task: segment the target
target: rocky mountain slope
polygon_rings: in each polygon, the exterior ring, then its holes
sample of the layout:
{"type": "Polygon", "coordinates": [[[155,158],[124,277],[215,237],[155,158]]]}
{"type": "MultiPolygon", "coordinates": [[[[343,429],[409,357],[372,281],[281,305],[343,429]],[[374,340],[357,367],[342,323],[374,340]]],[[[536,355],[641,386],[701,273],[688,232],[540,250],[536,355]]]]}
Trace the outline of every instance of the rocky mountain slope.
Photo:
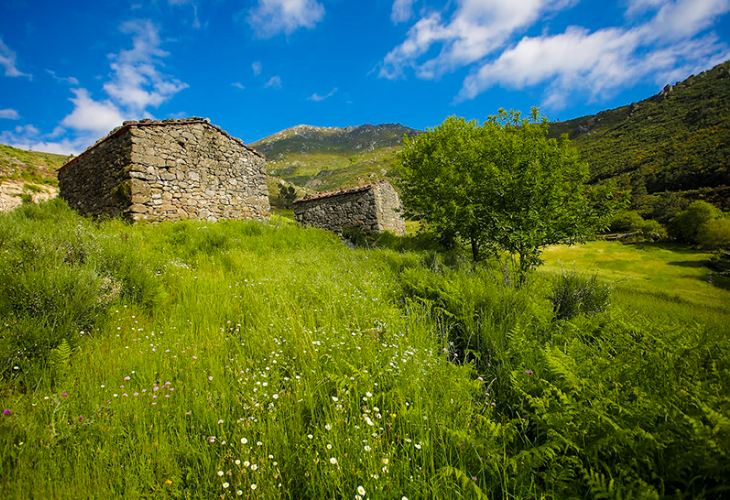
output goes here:
{"type": "Polygon", "coordinates": [[[305,189],[317,191],[324,191],[378,181],[386,177],[392,168],[395,161],[395,156],[402,146],[403,135],[413,137],[423,132],[397,124],[367,125],[362,126],[341,128],[318,127],[303,125],[290,128],[256,142],[251,145],[265,155],[269,161],[268,175],[283,179],[305,189]]]}

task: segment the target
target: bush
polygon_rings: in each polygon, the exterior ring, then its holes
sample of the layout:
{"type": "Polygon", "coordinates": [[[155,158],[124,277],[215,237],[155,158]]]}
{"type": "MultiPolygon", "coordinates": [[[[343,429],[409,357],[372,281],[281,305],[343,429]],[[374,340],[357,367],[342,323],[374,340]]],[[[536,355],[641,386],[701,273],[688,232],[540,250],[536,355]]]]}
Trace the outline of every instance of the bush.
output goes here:
{"type": "Polygon", "coordinates": [[[687,210],[681,212],[671,220],[670,231],[672,236],[681,241],[688,243],[698,243],[697,239],[699,228],[704,224],[712,220],[722,217],[724,213],[709,203],[702,201],[695,201],[688,206],[687,210]]]}
{"type": "Polygon", "coordinates": [[[667,231],[658,221],[652,220],[647,220],[642,222],[640,226],[637,228],[640,232],[643,239],[653,241],[665,239],[668,237],[667,231]]]}
{"type": "Polygon", "coordinates": [[[638,230],[645,221],[637,211],[627,211],[629,210],[620,212],[614,217],[609,226],[609,231],[612,233],[618,233],[629,232],[638,230]]]}
{"type": "Polygon", "coordinates": [[[551,301],[553,305],[554,320],[571,319],[581,314],[592,315],[605,311],[608,307],[611,290],[610,285],[599,283],[597,273],[586,277],[582,272],[563,270],[561,274],[556,276],[553,281],[551,301]]]}
{"type": "Polygon", "coordinates": [[[697,232],[696,241],[703,249],[713,250],[720,249],[730,249],[730,219],[724,218],[718,218],[706,222],[700,226],[697,232]]]}

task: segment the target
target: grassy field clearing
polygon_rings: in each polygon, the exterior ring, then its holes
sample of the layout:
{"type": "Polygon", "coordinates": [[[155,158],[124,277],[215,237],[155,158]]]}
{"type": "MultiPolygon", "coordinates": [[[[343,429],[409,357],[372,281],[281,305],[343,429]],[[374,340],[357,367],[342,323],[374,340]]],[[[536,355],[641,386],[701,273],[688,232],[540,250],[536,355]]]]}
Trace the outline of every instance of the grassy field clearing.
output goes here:
{"type": "Polygon", "coordinates": [[[723,322],[726,291],[704,287],[699,268],[669,264],[695,255],[663,249],[647,251],[605,243],[549,251],[546,270],[520,291],[504,285],[503,276],[456,254],[350,248],[328,232],[298,228],[277,217],[268,225],[250,222],[186,223],[129,226],[116,220],[99,223],[79,218],[59,200],[0,215],[0,488],[3,498],[338,498],[408,499],[433,498],[723,498],[730,469],[730,345],[723,322]],[[680,299],[662,295],[639,278],[616,285],[613,303],[560,320],[554,316],[551,272],[573,259],[613,280],[632,266],[594,264],[599,256],[623,251],[622,261],[652,255],[645,276],[657,273],[680,299]],[[627,287],[642,282],[649,302],[631,301],[627,287]],[[692,297],[705,292],[714,305],[700,322],[702,300],[692,297]],[[670,268],[689,273],[672,286],[670,268]]]}
{"type": "Polygon", "coordinates": [[[706,266],[711,254],[672,243],[645,243],[625,245],[617,242],[596,241],[570,247],[560,246],[548,248],[543,255],[545,262],[542,272],[554,273],[573,269],[589,273],[597,273],[603,280],[614,283],[614,297],[617,304],[629,311],[639,311],[643,314],[663,316],[665,320],[671,320],[719,324],[730,324],[730,291],[714,286],[711,282],[711,271],[706,266]]]}

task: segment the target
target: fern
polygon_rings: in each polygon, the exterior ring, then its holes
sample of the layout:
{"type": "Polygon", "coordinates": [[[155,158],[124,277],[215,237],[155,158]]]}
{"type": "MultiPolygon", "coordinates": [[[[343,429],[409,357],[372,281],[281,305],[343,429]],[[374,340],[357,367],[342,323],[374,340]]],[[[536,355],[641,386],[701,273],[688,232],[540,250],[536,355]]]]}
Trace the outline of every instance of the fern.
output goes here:
{"type": "Polygon", "coordinates": [[[49,354],[49,363],[53,366],[57,368],[67,368],[72,352],[72,348],[64,337],[61,341],[56,348],[52,349],[49,354]]]}
{"type": "Polygon", "coordinates": [[[58,345],[58,346],[50,351],[48,358],[54,380],[62,380],[65,376],[68,369],[70,359],[72,352],[72,348],[64,337],[58,345]]]}
{"type": "Polygon", "coordinates": [[[580,385],[580,379],[574,374],[572,369],[569,365],[569,358],[558,349],[549,347],[545,349],[545,360],[548,366],[549,370],[561,380],[569,391],[577,391],[580,385]]]}
{"type": "Polygon", "coordinates": [[[471,498],[478,500],[488,500],[487,496],[471,478],[461,470],[455,467],[445,466],[438,470],[435,477],[435,481],[443,485],[445,485],[448,481],[452,481],[458,485],[463,492],[471,492],[471,498]]]}
{"type": "Polygon", "coordinates": [[[604,475],[591,470],[587,471],[584,471],[584,478],[589,487],[590,492],[595,500],[621,500],[625,497],[622,494],[622,487],[616,485],[614,479],[608,480],[604,475]]]}

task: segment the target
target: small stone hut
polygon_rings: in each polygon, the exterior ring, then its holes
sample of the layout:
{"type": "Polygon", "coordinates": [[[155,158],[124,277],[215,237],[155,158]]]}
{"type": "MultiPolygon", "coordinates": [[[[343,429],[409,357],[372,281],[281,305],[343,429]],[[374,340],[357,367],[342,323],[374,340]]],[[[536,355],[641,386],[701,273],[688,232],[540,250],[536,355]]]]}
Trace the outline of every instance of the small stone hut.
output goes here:
{"type": "Polygon", "coordinates": [[[383,181],[377,183],[344,190],[323,193],[294,201],[294,211],[297,222],[303,225],[316,227],[337,232],[344,228],[359,228],[365,233],[388,231],[400,236],[406,235],[405,222],[402,216],[402,205],[398,194],[389,182],[383,181]]]}
{"type": "Polygon", "coordinates": [[[78,156],[68,161],[58,172],[60,196],[72,207],[83,215],[102,216],[122,216],[134,221],[153,221],[191,219],[214,221],[220,219],[248,219],[265,220],[271,215],[265,169],[265,157],[205,119],[194,117],[189,119],[153,121],[148,119],[126,122],[78,156]]]}

